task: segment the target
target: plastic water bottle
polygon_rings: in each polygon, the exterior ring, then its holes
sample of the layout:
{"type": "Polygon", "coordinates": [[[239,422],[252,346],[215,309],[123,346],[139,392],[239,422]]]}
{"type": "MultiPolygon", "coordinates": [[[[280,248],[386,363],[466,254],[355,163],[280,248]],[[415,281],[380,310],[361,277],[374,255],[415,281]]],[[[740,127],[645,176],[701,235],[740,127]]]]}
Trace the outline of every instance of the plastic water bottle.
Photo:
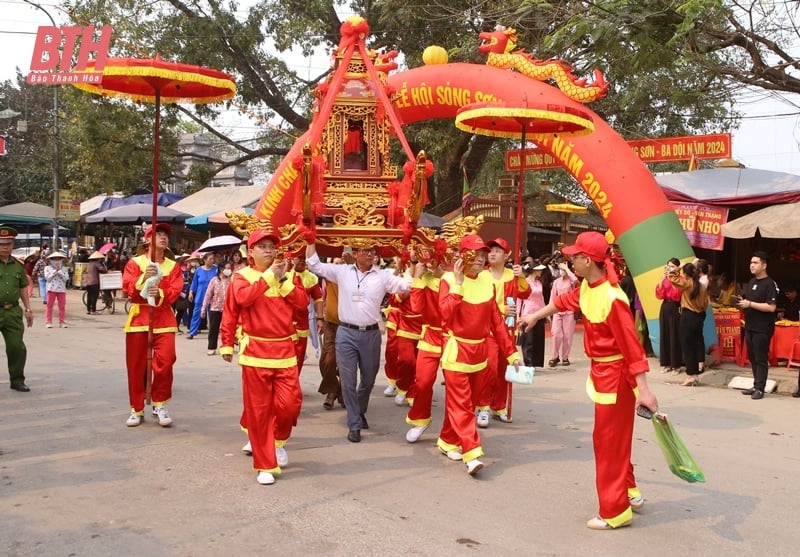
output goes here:
{"type": "MultiPolygon", "coordinates": [[[[515,327],[516,317],[514,316],[506,316],[505,321],[505,325],[510,328],[515,327]]],[[[507,306],[515,305],[515,300],[511,297],[507,297],[506,302],[507,306]]]]}

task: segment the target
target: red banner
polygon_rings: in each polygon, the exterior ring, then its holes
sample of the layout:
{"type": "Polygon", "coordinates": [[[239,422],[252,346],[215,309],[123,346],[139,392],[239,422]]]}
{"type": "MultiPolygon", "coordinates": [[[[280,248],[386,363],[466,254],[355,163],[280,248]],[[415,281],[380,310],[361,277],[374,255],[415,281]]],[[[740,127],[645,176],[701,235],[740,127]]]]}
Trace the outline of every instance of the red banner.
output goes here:
{"type": "MultiPolygon", "coordinates": [[[[636,155],[645,163],[651,163],[677,161],[690,161],[693,156],[695,160],[704,159],[722,159],[731,157],[731,133],[726,133],[691,136],[684,136],[626,141],[636,155]]],[[[537,147],[525,150],[525,169],[532,170],[539,170],[557,168],[563,168],[562,164],[554,157],[537,147]]],[[[520,171],[522,150],[510,150],[505,153],[506,170],[510,172],[520,171]]]]}
{"type": "Polygon", "coordinates": [[[713,312],[715,323],[721,346],[723,351],[722,356],[723,361],[735,361],[737,356],[735,348],[734,338],[741,335],[741,315],[739,311],[731,310],[714,310],[713,312]]]}
{"type": "Polygon", "coordinates": [[[628,140],[628,144],[642,161],[646,163],[678,161],[688,161],[693,157],[697,159],[722,159],[731,157],[731,134],[727,133],[702,135],[671,137],[654,139],[628,140]]]}
{"type": "Polygon", "coordinates": [[[724,248],[724,238],[721,231],[721,227],[727,220],[729,209],[697,204],[683,204],[673,203],[674,210],[691,245],[695,247],[720,251],[724,248]]]}

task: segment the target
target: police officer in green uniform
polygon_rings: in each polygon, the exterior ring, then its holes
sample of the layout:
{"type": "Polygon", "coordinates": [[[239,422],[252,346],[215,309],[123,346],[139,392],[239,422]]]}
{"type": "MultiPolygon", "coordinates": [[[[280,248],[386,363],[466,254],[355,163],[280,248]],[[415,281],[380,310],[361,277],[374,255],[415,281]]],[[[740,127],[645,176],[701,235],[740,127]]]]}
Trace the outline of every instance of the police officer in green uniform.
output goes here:
{"type": "Polygon", "coordinates": [[[25,384],[24,369],[27,353],[23,338],[24,329],[22,321],[23,314],[28,327],[33,326],[33,316],[27,291],[28,279],[23,265],[11,255],[17,233],[14,228],[7,226],[0,226],[0,332],[3,336],[5,342],[10,380],[10,388],[20,392],[27,392],[31,389],[25,384]],[[24,308],[18,303],[21,298],[24,308]]]}

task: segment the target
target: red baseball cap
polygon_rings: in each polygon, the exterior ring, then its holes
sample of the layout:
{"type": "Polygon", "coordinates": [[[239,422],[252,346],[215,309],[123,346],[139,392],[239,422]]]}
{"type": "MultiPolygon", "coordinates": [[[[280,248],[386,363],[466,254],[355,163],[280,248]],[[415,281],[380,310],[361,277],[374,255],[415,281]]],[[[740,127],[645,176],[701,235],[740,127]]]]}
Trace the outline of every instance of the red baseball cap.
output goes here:
{"type": "Polygon", "coordinates": [[[281,242],[279,236],[271,230],[262,228],[252,231],[247,239],[247,244],[248,250],[259,241],[266,238],[270,239],[274,244],[276,248],[280,246],[281,242]]]}
{"type": "MultiPolygon", "coordinates": [[[[168,234],[171,234],[171,226],[167,223],[157,222],[155,227],[156,231],[162,231],[168,234]]],[[[152,225],[147,228],[144,234],[144,238],[147,239],[151,237],[153,233],[153,227],[152,225]]]]}
{"type": "Polygon", "coordinates": [[[500,247],[504,252],[508,253],[511,251],[508,242],[502,238],[499,237],[486,243],[489,248],[494,247],[500,247]]]}
{"type": "Polygon", "coordinates": [[[479,235],[474,234],[470,234],[463,237],[460,243],[459,247],[460,251],[475,250],[485,250],[490,248],[487,245],[479,235]]]}
{"type": "Polygon", "coordinates": [[[604,235],[598,232],[592,231],[579,233],[575,244],[562,249],[562,254],[569,255],[583,254],[593,261],[598,262],[602,262],[606,259],[609,246],[604,235]]]}

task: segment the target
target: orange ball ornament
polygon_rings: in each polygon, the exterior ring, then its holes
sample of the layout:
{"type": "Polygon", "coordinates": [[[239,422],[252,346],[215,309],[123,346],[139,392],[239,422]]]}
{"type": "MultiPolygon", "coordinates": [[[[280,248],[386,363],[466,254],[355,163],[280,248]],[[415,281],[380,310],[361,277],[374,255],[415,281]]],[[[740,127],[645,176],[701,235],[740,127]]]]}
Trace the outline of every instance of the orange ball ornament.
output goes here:
{"type": "Polygon", "coordinates": [[[423,62],[427,65],[444,64],[448,63],[449,57],[447,52],[443,47],[435,45],[431,45],[424,50],[422,56],[423,62]]]}

